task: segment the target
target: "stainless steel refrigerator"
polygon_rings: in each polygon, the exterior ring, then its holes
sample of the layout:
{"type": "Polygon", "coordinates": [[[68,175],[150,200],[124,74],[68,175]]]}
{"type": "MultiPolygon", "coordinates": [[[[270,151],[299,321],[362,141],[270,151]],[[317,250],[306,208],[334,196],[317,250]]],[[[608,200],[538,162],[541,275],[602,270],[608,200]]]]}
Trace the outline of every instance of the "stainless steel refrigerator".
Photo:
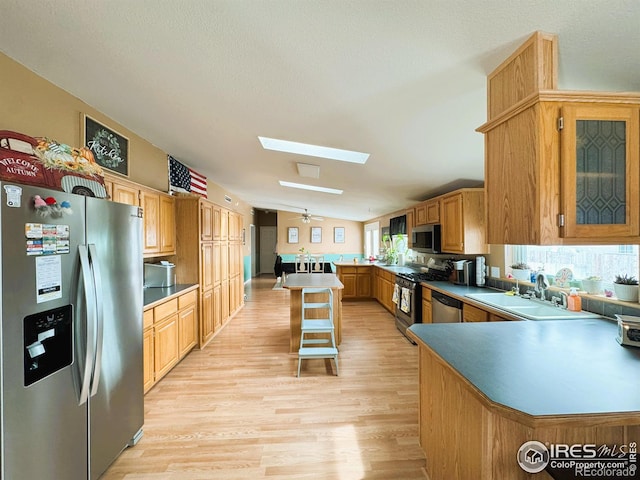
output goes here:
{"type": "Polygon", "coordinates": [[[35,187],[0,182],[1,303],[0,478],[7,480],[37,479],[54,480],[97,479],[128,445],[134,445],[142,434],[143,416],[142,312],[143,304],[142,217],[137,207],[35,187]]]}

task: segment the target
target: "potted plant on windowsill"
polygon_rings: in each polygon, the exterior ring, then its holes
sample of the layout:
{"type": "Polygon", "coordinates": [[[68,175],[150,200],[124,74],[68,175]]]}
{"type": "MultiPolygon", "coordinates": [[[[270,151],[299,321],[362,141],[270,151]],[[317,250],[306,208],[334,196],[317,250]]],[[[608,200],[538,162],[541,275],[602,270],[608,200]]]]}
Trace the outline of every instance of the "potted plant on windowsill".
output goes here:
{"type": "Polygon", "coordinates": [[[591,276],[581,281],[582,287],[588,294],[603,294],[603,282],[601,277],[595,276],[591,276]]]}
{"type": "Polygon", "coordinates": [[[638,302],[638,295],[639,291],[638,280],[633,276],[624,275],[616,275],[614,283],[614,289],[616,297],[620,300],[627,301],[638,302]]]}
{"type": "Polygon", "coordinates": [[[392,237],[386,233],[382,239],[383,247],[381,252],[383,256],[383,262],[388,265],[394,265],[398,263],[399,257],[403,257],[406,251],[406,235],[403,234],[399,234],[392,237]]]}
{"type": "Polygon", "coordinates": [[[516,279],[522,281],[531,281],[531,271],[530,267],[527,263],[523,262],[519,262],[511,265],[512,272],[512,276],[516,279]]]}

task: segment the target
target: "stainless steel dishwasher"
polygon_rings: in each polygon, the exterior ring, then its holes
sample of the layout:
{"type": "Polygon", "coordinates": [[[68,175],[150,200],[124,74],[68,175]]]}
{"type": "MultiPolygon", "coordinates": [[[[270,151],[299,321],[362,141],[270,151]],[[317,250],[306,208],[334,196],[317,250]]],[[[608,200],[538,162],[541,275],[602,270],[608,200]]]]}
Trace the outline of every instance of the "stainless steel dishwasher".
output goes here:
{"type": "Polygon", "coordinates": [[[458,300],[443,294],[432,289],[432,323],[458,323],[462,322],[462,302],[458,300]]]}

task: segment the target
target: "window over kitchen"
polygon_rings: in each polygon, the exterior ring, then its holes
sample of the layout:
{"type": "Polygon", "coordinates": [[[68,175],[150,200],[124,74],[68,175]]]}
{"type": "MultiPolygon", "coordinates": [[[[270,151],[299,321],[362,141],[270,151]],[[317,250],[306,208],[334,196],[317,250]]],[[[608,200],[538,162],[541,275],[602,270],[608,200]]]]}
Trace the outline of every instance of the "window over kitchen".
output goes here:
{"type": "Polygon", "coordinates": [[[573,273],[573,278],[579,280],[598,275],[605,283],[612,283],[616,275],[625,274],[638,278],[639,272],[639,245],[602,245],[594,246],[589,246],[512,246],[512,263],[523,261],[529,264],[533,272],[543,268],[546,274],[555,275],[561,268],[569,268],[573,273]]]}
{"type": "Polygon", "coordinates": [[[381,239],[380,236],[380,222],[371,222],[373,223],[366,224],[364,229],[365,233],[365,258],[369,258],[371,256],[376,256],[379,254],[380,244],[381,239]]]}

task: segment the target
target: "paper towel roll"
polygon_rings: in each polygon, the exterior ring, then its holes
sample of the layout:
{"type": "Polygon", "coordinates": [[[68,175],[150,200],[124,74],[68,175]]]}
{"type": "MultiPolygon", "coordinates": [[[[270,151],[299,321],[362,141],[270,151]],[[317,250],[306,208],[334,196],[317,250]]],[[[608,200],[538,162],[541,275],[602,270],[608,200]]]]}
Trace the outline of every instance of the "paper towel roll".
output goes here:
{"type": "Polygon", "coordinates": [[[485,286],[485,279],[486,273],[485,271],[486,267],[485,262],[485,258],[481,256],[476,257],[476,286],[485,286]]]}

